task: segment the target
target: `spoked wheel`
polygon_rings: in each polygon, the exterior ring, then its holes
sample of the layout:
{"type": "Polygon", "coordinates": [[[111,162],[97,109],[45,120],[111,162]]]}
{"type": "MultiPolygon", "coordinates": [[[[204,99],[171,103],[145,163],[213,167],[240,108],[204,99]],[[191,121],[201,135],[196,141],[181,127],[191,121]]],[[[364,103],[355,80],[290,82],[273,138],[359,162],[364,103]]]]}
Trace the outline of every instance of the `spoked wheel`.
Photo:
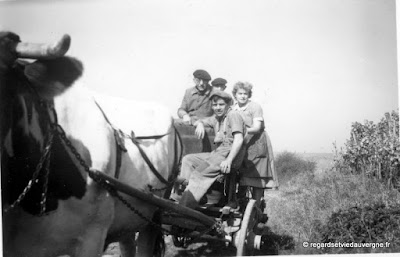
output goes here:
{"type": "Polygon", "coordinates": [[[236,256],[253,255],[254,251],[255,241],[256,236],[253,231],[253,229],[259,221],[259,212],[256,203],[255,199],[250,199],[246,207],[241,224],[240,230],[236,233],[235,240],[235,244],[237,249],[236,256]]]}

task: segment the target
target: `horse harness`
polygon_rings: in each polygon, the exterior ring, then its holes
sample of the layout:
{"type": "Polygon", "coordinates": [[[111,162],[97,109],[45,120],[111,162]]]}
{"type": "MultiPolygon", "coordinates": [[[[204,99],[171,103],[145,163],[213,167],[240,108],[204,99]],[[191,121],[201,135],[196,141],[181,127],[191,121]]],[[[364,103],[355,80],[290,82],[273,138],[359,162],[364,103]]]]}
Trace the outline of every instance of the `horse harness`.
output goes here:
{"type": "MultiPolygon", "coordinates": [[[[148,136],[136,137],[134,132],[132,130],[130,135],[128,135],[121,130],[114,127],[101,107],[96,100],[95,102],[97,106],[103,115],[108,124],[110,125],[114,132],[117,153],[116,158],[116,167],[115,178],[119,178],[122,161],[122,152],[128,152],[125,146],[124,139],[127,138],[131,140],[133,144],[137,147],[142,157],[150,169],[157,178],[164,184],[168,185],[172,185],[174,181],[167,181],[158,171],[154,166],[145,152],[141,146],[138,140],[155,139],[159,139],[169,134],[170,133],[160,134],[162,135],[148,136]]],[[[152,189],[152,188],[149,184],[149,188],[152,189]]]]}

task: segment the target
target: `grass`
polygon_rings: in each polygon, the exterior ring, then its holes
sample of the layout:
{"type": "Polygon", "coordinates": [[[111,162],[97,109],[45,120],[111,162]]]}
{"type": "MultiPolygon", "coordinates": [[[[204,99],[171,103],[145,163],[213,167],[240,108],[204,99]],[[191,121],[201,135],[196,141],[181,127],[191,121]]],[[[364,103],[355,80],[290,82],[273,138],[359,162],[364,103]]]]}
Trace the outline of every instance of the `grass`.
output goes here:
{"type": "MultiPolygon", "coordinates": [[[[279,240],[274,243],[278,254],[317,254],[324,253],[323,249],[303,247],[303,242],[321,242],[322,238],[321,232],[332,215],[341,210],[345,210],[355,207],[361,208],[378,204],[386,206],[400,206],[400,195],[398,191],[390,189],[376,180],[368,178],[363,179],[360,175],[344,174],[327,165],[326,156],[323,161],[324,165],[320,165],[319,160],[310,160],[308,155],[306,159],[298,154],[284,152],[276,156],[276,167],[281,180],[278,194],[267,196],[267,212],[270,218],[268,224],[272,234],[278,235],[282,238],[291,238],[291,243],[280,244],[279,240]]],[[[390,249],[394,251],[400,251],[400,249],[390,249]]]]}

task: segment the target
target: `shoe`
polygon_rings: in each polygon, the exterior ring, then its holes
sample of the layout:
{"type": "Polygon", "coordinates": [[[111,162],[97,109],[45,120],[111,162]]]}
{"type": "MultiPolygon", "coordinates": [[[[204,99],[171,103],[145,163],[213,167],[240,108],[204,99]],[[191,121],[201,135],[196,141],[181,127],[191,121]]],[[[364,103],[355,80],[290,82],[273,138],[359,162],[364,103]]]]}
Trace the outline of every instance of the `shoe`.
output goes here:
{"type": "Polygon", "coordinates": [[[187,186],[188,184],[188,180],[180,176],[178,176],[175,181],[175,183],[180,185],[187,186]]]}
{"type": "Polygon", "coordinates": [[[206,196],[203,196],[200,201],[199,204],[199,205],[203,205],[207,204],[207,200],[206,196]]]}
{"type": "Polygon", "coordinates": [[[223,213],[227,214],[226,213],[239,211],[240,207],[237,202],[233,201],[231,201],[227,203],[223,208],[223,213]]]}
{"type": "Polygon", "coordinates": [[[231,202],[227,202],[229,203],[227,204],[223,207],[222,208],[222,214],[227,215],[232,212],[236,212],[239,211],[240,207],[239,206],[236,202],[232,201],[231,202]]]}
{"type": "Polygon", "coordinates": [[[182,194],[186,188],[188,184],[188,182],[187,180],[183,178],[178,176],[175,181],[173,190],[171,191],[174,191],[170,194],[173,195],[173,194],[180,198],[182,194]]]}
{"type": "Polygon", "coordinates": [[[182,196],[183,195],[180,195],[174,192],[172,192],[170,196],[170,200],[177,202],[179,202],[181,200],[182,196]]]}

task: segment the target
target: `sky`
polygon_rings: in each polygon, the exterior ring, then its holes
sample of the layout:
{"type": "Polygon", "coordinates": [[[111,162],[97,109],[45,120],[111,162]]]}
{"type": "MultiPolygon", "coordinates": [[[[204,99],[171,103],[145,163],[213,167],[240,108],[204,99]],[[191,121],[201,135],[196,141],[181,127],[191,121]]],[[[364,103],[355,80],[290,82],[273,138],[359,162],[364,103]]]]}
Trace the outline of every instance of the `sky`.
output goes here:
{"type": "Polygon", "coordinates": [[[16,32],[23,41],[38,42],[53,42],[67,32],[73,38],[69,54],[82,60],[85,67],[83,81],[86,86],[98,92],[133,100],[156,101],[167,106],[174,117],[180,104],[185,90],[193,85],[192,74],[195,69],[206,69],[213,78],[222,77],[228,80],[228,93],[236,81],[248,81],[254,85],[252,100],[262,104],[267,129],[275,152],[287,151],[315,153],[319,152],[332,153],[334,141],[340,148],[349,137],[352,122],[379,121],[385,113],[398,109],[396,33],[396,15],[395,0],[266,0],[260,1],[216,0],[140,0],[86,1],[78,0],[0,1],[0,29],[16,32]]]}

